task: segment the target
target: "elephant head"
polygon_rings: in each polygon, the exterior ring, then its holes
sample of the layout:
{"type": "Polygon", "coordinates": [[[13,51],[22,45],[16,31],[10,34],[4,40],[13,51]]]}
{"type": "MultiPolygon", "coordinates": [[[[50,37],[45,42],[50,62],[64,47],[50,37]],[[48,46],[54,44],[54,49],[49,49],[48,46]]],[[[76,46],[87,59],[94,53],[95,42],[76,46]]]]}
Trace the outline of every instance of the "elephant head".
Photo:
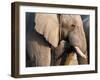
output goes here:
{"type": "Polygon", "coordinates": [[[83,23],[80,15],[68,15],[64,14],[66,15],[61,15],[60,18],[60,25],[61,29],[60,27],[61,31],[61,34],[60,32],[61,38],[62,39],[70,41],[68,42],[75,48],[78,58],[77,56],[78,60],[78,63],[81,64],[87,64],[88,63],[87,58],[87,47],[85,33],[83,27],[83,23]]]}
{"type": "Polygon", "coordinates": [[[75,48],[78,58],[78,63],[81,64],[86,64],[88,63],[87,58],[87,47],[85,35],[83,28],[83,25],[80,15],[71,15],[67,14],[69,15],[63,14],[59,15],[60,17],[58,18],[57,14],[45,14],[37,13],[35,17],[35,21],[36,25],[35,26],[35,30],[39,33],[44,36],[44,37],[52,46],[56,47],[58,46],[60,41],[63,40],[67,41],[75,48]]]}

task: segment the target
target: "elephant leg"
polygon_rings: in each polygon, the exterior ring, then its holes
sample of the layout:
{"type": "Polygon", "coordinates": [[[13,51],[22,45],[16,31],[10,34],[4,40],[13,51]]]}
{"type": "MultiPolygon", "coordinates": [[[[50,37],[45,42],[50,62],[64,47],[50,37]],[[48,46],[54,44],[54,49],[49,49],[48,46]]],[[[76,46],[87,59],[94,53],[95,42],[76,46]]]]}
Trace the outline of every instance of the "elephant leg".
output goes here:
{"type": "Polygon", "coordinates": [[[31,64],[32,64],[32,66],[50,66],[50,61],[51,61],[51,54],[50,54],[50,48],[46,47],[42,45],[40,46],[39,44],[34,44],[34,42],[33,43],[30,43],[30,45],[29,45],[30,47],[29,47],[30,49],[29,49],[30,51],[27,51],[30,52],[31,61],[32,63],[31,64]],[[35,47],[35,48],[34,47],[35,47]],[[34,48],[34,49],[33,48],[34,48]]]}
{"type": "Polygon", "coordinates": [[[39,50],[38,48],[40,54],[36,55],[36,62],[37,66],[50,66],[51,61],[51,57],[50,48],[49,48],[45,46],[39,46],[39,50]]]}

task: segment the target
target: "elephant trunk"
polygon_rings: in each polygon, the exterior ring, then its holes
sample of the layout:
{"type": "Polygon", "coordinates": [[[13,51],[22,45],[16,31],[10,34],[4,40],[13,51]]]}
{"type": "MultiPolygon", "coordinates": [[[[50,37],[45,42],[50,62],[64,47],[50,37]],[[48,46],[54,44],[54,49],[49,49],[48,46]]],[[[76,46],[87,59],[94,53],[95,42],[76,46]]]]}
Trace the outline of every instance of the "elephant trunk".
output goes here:
{"type": "Polygon", "coordinates": [[[72,33],[70,36],[69,41],[72,46],[74,46],[75,50],[77,54],[78,63],[81,64],[88,64],[88,60],[87,51],[87,46],[85,38],[85,36],[83,35],[77,34],[76,37],[74,32],[74,36],[72,33]]]}

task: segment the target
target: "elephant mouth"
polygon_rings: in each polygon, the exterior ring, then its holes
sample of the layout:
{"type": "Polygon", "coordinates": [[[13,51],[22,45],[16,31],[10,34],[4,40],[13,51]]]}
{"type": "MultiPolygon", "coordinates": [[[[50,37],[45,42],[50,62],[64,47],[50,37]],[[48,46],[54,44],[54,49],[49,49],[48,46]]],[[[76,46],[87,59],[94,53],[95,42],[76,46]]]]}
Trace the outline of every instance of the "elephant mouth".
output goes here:
{"type": "Polygon", "coordinates": [[[85,59],[88,58],[86,56],[78,46],[71,45],[69,42],[70,41],[66,41],[65,46],[64,44],[65,48],[65,52],[66,51],[69,53],[74,52],[78,55],[85,59]]]}
{"type": "Polygon", "coordinates": [[[67,50],[69,53],[71,52],[74,52],[78,55],[85,59],[87,58],[85,54],[80,48],[78,45],[74,45],[70,43],[69,38],[68,36],[65,40],[66,42],[67,40],[66,44],[69,45],[71,45],[69,47],[71,48],[66,47],[66,45],[64,46],[68,49],[67,50]]]}

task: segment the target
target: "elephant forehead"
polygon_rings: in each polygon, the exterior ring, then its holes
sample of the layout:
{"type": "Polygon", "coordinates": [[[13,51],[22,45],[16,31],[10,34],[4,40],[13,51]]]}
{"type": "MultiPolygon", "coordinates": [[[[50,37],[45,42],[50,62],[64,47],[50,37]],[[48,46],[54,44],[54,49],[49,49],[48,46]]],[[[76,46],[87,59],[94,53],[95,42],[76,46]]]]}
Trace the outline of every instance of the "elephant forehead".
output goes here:
{"type": "Polygon", "coordinates": [[[69,24],[73,22],[73,20],[71,16],[69,15],[62,15],[62,20],[63,24],[68,24],[69,22],[69,24]]]}
{"type": "Polygon", "coordinates": [[[67,25],[69,26],[73,24],[75,25],[79,25],[82,24],[81,16],[79,15],[71,14],[73,15],[67,14],[69,15],[66,14],[64,15],[62,15],[62,22],[67,25]]]}

